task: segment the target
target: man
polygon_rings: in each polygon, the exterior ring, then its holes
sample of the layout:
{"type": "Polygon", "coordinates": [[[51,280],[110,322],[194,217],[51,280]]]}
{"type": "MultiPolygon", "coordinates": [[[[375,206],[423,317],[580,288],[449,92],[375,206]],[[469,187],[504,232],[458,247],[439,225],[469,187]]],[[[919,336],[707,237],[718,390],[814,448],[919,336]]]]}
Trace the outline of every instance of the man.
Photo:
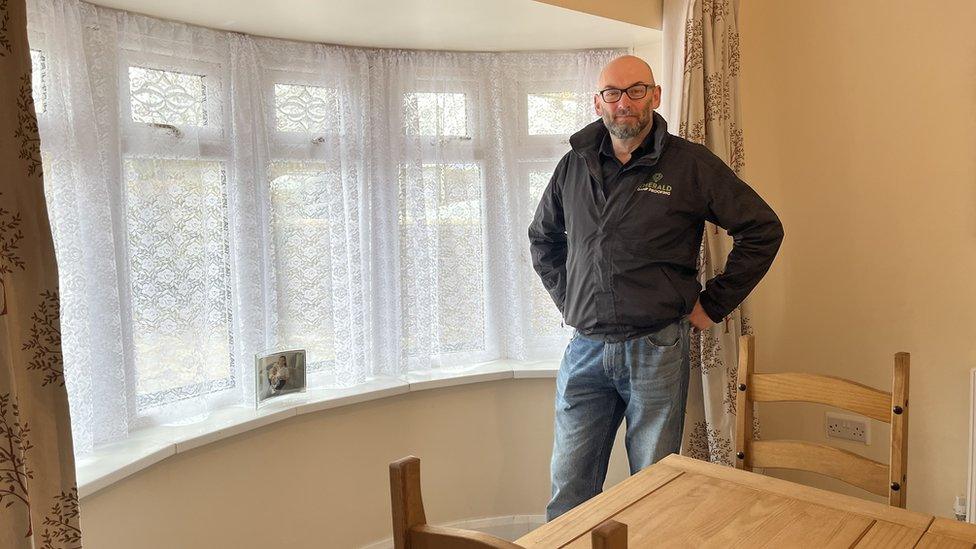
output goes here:
{"type": "Polygon", "coordinates": [[[555,437],[551,467],[552,497],[546,510],[549,521],[602,491],[611,449],[620,422],[626,417],[626,444],[631,474],[680,449],[689,373],[690,326],[703,331],[732,312],[767,272],[783,238],[782,226],[772,209],[713,154],[704,147],[668,134],[665,120],[656,111],[662,96],[648,64],[634,56],[615,58],[602,71],[594,99],[595,111],[601,118],[570,137],[571,151],[560,160],[528,230],[534,267],[567,323],[577,328],[564,356],[557,378],[555,437]],[[703,292],[695,269],[706,220],[725,228],[735,239],[723,273],[707,282],[703,292]]]}

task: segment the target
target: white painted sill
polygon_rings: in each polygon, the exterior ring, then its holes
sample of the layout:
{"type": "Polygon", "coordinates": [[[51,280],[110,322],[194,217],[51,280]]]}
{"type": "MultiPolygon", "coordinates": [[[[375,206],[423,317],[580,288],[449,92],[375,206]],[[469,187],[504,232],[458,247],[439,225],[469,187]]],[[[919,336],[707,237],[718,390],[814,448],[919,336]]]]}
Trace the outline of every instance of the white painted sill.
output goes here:
{"type": "Polygon", "coordinates": [[[402,377],[385,377],[371,378],[365,383],[354,387],[337,389],[311,389],[304,393],[283,396],[280,400],[256,410],[241,406],[229,407],[212,412],[206,420],[190,425],[175,427],[154,427],[133,432],[127,440],[101,447],[93,453],[80,457],[76,462],[77,483],[80,497],[84,498],[168,457],[295,416],[418,391],[505,379],[554,378],[560,362],[551,360],[529,362],[509,360],[497,360],[464,368],[446,368],[421,372],[411,372],[402,377]]]}

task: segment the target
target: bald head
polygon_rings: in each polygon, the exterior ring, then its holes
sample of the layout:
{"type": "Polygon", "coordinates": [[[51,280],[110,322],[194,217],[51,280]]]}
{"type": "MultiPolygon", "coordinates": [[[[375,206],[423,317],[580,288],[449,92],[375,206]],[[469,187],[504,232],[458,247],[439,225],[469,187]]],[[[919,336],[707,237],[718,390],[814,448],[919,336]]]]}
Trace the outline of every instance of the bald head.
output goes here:
{"type": "Polygon", "coordinates": [[[633,84],[640,83],[654,85],[654,76],[651,68],[645,61],[638,57],[630,55],[625,55],[614,59],[605,66],[600,74],[597,89],[601,90],[610,87],[625,89],[633,84]]]}
{"type": "Polygon", "coordinates": [[[652,111],[660,105],[661,89],[655,84],[652,70],[646,62],[636,56],[626,55],[614,59],[604,67],[600,74],[597,91],[594,95],[594,108],[615,140],[637,145],[652,129],[652,111]],[[603,92],[609,89],[618,90],[607,95],[603,92]]]}

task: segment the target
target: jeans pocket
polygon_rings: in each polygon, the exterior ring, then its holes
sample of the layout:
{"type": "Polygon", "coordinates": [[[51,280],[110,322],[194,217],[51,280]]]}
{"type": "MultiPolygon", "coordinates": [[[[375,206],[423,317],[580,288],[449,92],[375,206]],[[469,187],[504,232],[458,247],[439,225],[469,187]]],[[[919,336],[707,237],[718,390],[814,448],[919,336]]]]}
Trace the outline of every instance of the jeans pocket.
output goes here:
{"type": "Polygon", "coordinates": [[[678,321],[670,324],[661,329],[656,332],[643,336],[642,340],[653,347],[666,350],[679,347],[681,342],[681,328],[683,322],[678,321]]]}

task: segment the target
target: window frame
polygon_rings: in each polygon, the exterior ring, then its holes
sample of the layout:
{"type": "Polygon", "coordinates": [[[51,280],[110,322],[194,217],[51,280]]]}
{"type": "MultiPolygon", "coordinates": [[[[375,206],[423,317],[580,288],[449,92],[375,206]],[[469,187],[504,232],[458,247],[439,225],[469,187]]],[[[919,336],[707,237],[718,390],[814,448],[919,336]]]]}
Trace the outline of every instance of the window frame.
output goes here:
{"type": "MultiPolygon", "coordinates": [[[[483,108],[482,81],[476,76],[460,71],[444,71],[434,74],[434,69],[423,67],[417,70],[413,78],[396,78],[396,85],[390,88],[397,90],[396,122],[405,145],[412,150],[419,150],[421,178],[426,165],[472,165],[477,167],[479,177],[481,237],[481,266],[483,321],[484,338],[482,347],[477,350],[446,352],[428,355],[412,356],[404,353],[409,369],[416,369],[427,363],[432,369],[447,364],[456,364],[459,359],[471,363],[489,360],[497,353],[497,342],[492,341],[491,280],[488,242],[491,229],[487,211],[488,196],[485,151],[484,126],[479,118],[483,108]],[[411,134],[407,132],[405,106],[406,96],[412,93],[461,93],[465,95],[466,136],[444,136],[411,134]]],[[[402,251],[398,242],[397,266],[402,269],[402,251]]],[[[400,344],[405,346],[403,337],[406,333],[406,327],[400,326],[400,344]]],[[[402,308],[406,298],[402,292],[398,300],[402,308]]],[[[398,197],[396,214],[398,218],[401,206],[398,197]]],[[[407,164],[401,160],[399,172],[407,164]]]]}
{"type": "MultiPolygon", "coordinates": [[[[523,257],[527,263],[526,268],[520,270],[524,293],[521,308],[524,320],[524,333],[526,352],[533,358],[544,358],[546,354],[537,352],[564,344],[568,336],[572,334],[573,328],[561,324],[560,329],[551,333],[541,333],[535,330],[532,322],[534,315],[533,292],[540,292],[540,295],[552,301],[534,270],[528,249],[523,257]]],[[[523,224],[528,227],[532,220],[532,214],[527,212],[536,208],[538,201],[530,195],[531,190],[530,179],[532,173],[548,173],[550,178],[560,158],[523,157],[518,162],[518,174],[521,203],[521,213],[527,216],[523,224]]],[[[555,309],[555,303],[550,304],[555,309]]],[[[556,310],[557,316],[561,316],[556,310]]]]}
{"type": "MultiPolygon", "coordinates": [[[[236,169],[231,160],[231,146],[225,124],[230,119],[227,84],[230,80],[226,62],[162,54],[122,47],[117,62],[117,96],[120,149],[119,164],[121,208],[127,208],[126,162],[131,159],[157,159],[161,160],[215,162],[221,166],[224,223],[226,234],[225,248],[230,248],[229,201],[236,169]],[[203,127],[171,124],[176,130],[132,120],[129,66],[203,76],[207,125],[203,127]],[[159,154],[161,148],[166,154],[159,154]]],[[[228,375],[217,379],[198,382],[142,395],[138,393],[138,369],[133,352],[129,351],[126,367],[128,407],[131,421],[136,425],[155,424],[159,415],[165,416],[165,409],[184,399],[210,396],[216,399],[240,389],[234,338],[237,320],[234,316],[232,287],[223,288],[226,297],[228,354],[227,361],[228,375]],[[153,397],[161,393],[176,394],[160,402],[153,397]],[[146,401],[157,403],[148,407],[144,405],[146,401]]],[[[131,288],[132,271],[130,267],[129,246],[126,241],[121,260],[125,263],[124,284],[131,288]]],[[[134,305],[131,294],[126,294],[121,303],[126,318],[131,318],[134,305]]],[[[125,348],[135,349],[134,329],[134,325],[124,330],[125,348]]],[[[232,273],[233,258],[228,250],[224,271],[232,273]]],[[[129,237],[129,224],[123,221],[125,240],[129,237]]]]}
{"type": "MultiPolygon", "coordinates": [[[[518,124],[518,141],[520,149],[524,148],[530,151],[530,155],[562,155],[557,151],[564,150],[568,147],[571,135],[583,127],[575,128],[572,133],[554,134],[529,134],[529,108],[528,99],[529,95],[562,92],[576,93],[574,81],[566,79],[534,79],[532,80],[520,80],[518,84],[519,105],[518,124]]],[[[595,111],[592,115],[591,122],[597,118],[595,111]]]]}
{"type": "Polygon", "coordinates": [[[481,83],[473,76],[456,73],[441,73],[435,78],[430,69],[418,71],[417,77],[400,82],[396,116],[396,121],[404,140],[409,146],[420,147],[424,163],[430,158],[446,158],[462,162],[483,160],[484,132],[480,118],[482,95],[480,91],[481,83]],[[405,109],[406,96],[412,93],[425,93],[464,94],[467,136],[452,136],[413,134],[407,132],[405,109]]]}
{"type": "Polygon", "coordinates": [[[123,157],[137,155],[156,156],[158,139],[168,139],[167,147],[177,157],[216,159],[228,160],[230,151],[229,136],[224,123],[230,119],[227,83],[230,81],[225,63],[213,60],[178,58],[170,55],[123,49],[120,53],[118,63],[118,77],[119,123],[123,146],[123,157]],[[131,93],[129,66],[199,76],[203,77],[205,109],[208,123],[204,126],[193,126],[182,124],[172,124],[178,134],[163,126],[132,120],[131,93]]]}
{"type": "MultiPolygon", "coordinates": [[[[318,165],[322,167],[322,172],[328,174],[329,170],[341,165],[342,140],[346,135],[348,91],[343,82],[355,81],[354,75],[344,72],[324,74],[285,68],[281,65],[263,66],[261,73],[261,91],[271,108],[264,118],[269,144],[269,152],[264,175],[266,198],[261,206],[267,209],[268,238],[266,259],[269,271],[275,278],[276,304],[281,298],[278,282],[278,271],[275,229],[272,218],[272,184],[275,165],[285,164],[318,165]],[[313,86],[336,90],[339,128],[335,131],[317,132],[279,131],[277,124],[277,107],[275,91],[277,85],[313,86]]],[[[328,360],[313,362],[308,358],[308,374],[333,374],[338,359],[334,356],[328,360]],[[311,364],[321,364],[321,367],[311,368],[311,364]]],[[[280,326],[282,309],[277,307],[268,313],[275,317],[275,325],[280,326]]],[[[333,326],[334,353],[338,353],[338,347],[333,326]]],[[[275,332],[274,337],[280,337],[281,333],[275,332]]],[[[330,226],[330,239],[334,236],[330,226]]],[[[330,285],[335,285],[335,281],[330,279],[330,285]]],[[[330,306],[330,314],[335,313],[330,306]]]]}
{"type": "MultiPolygon", "coordinates": [[[[526,228],[532,221],[530,210],[534,210],[538,203],[537,199],[530,195],[530,173],[542,171],[551,175],[561,158],[570,151],[570,140],[572,133],[532,135],[528,133],[530,115],[528,98],[530,94],[565,92],[575,93],[577,82],[571,79],[557,78],[523,78],[518,81],[519,104],[517,150],[519,204],[524,205],[520,210],[520,215],[529,215],[524,221],[526,228]]],[[[544,358],[546,349],[562,345],[573,330],[561,322],[560,329],[549,333],[539,333],[533,325],[535,291],[548,298],[548,294],[541,286],[541,282],[535,274],[530,255],[526,252],[524,258],[528,263],[527,268],[521,270],[523,294],[521,309],[523,321],[523,334],[526,352],[529,358],[544,358]]]]}
{"type": "Polygon", "coordinates": [[[318,74],[294,70],[276,69],[265,69],[262,81],[262,90],[269,104],[273,106],[267,116],[266,124],[268,128],[271,146],[271,157],[272,161],[281,159],[314,161],[318,159],[316,152],[322,150],[338,150],[342,136],[347,135],[345,110],[346,98],[342,83],[342,77],[352,77],[346,74],[332,75],[328,77],[318,74]],[[276,85],[288,85],[318,87],[336,90],[339,127],[336,131],[316,132],[318,131],[303,132],[279,130],[277,126],[277,108],[275,91],[276,85]]]}
{"type": "MultiPolygon", "coordinates": [[[[312,170],[287,172],[306,174],[322,173],[327,175],[330,167],[329,162],[321,159],[298,159],[278,157],[269,159],[267,167],[267,185],[268,231],[269,241],[267,245],[268,253],[267,257],[269,273],[274,278],[276,295],[275,300],[277,307],[268,313],[275,315],[275,327],[279,331],[282,323],[281,295],[280,291],[281,285],[278,275],[277,242],[273,212],[272,198],[273,190],[271,186],[275,178],[275,165],[288,164],[299,164],[305,166],[316,165],[322,168],[318,171],[312,170]]],[[[330,359],[312,362],[311,358],[306,358],[307,374],[333,373],[337,359],[336,355],[338,346],[336,342],[334,327],[331,336],[333,343],[333,355],[330,359]]],[[[330,245],[332,236],[332,220],[328,220],[330,245]]],[[[334,304],[330,298],[329,307],[329,314],[334,314],[333,308],[334,304]]],[[[274,335],[278,338],[284,339],[281,333],[276,331],[274,335]]],[[[291,342],[282,342],[280,346],[287,347],[291,342]]],[[[330,276],[329,285],[334,286],[335,282],[330,276]]],[[[307,345],[301,345],[305,350],[309,350],[307,345]]]]}

